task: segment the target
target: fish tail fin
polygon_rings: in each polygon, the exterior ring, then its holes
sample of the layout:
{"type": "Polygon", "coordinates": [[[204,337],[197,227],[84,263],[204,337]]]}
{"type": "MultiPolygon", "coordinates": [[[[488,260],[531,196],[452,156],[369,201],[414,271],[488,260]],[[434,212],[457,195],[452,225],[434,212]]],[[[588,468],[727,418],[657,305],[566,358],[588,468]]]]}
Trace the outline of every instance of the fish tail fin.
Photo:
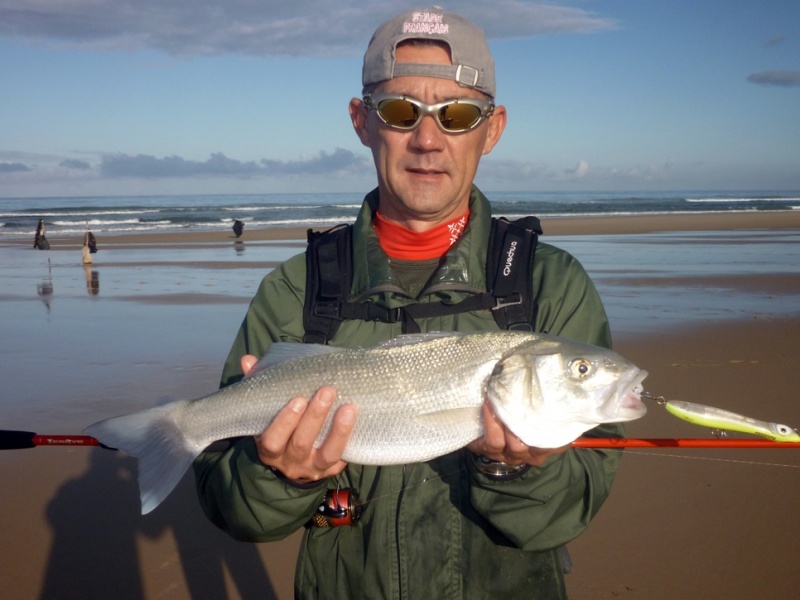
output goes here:
{"type": "Polygon", "coordinates": [[[98,422],[88,427],[83,431],[99,440],[103,445],[121,450],[137,458],[138,477],[142,510],[142,514],[147,514],[157,507],[177,485],[200,451],[182,433],[176,422],[176,415],[186,403],[178,402],[98,422]]]}

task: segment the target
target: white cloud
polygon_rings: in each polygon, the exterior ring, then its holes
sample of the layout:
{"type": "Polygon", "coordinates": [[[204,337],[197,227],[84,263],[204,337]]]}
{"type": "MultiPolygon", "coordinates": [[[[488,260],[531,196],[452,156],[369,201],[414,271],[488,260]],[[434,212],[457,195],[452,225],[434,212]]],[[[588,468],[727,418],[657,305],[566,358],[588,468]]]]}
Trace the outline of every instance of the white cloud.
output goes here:
{"type": "Polygon", "coordinates": [[[753,83],[783,87],[795,87],[800,86],[800,71],[781,70],[779,71],[770,71],[754,73],[747,77],[747,81],[753,83]]]}
{"type": "Polygon", "coordinates": [[[221,153],[212,154],[206,161],[188,160],[178,156],[157,157],[150,155],[135,155],[119,154],[103,156],[100,166],[101,176],[109,178],[119,178],[123,177],[148,179],[200,177],[243,177],[268,176],[272,177],[289,176],[314,176],[339,177],[360,172],[369,167],[368,159],[341,148],[337,148],[330,154],[322,151],[316,156],[304,159],[283,161],[266,159],[259,161],[242,161],[230,158],[221,153]]]}
{"type": "Polygon", "coordinates": [[[65,159],[65,157],[53,154],[48,154],[28,152],[24,152],[12,150],[0,150],[0,161],[7,162],[29,162],[40,163],[57,162],[65,159]]]}
{"type": "Polygon", "coordinates": [[[770,47],[776,47],[782,45],[786,40],[786,36],[782,34],[774,36],[767,41],[764,45],[769,48],[770,47]]]}
{"type": "Polygon", "coordinates": [[[26,172],[31,170],[27,165],[20,163],[0,162],[0,173],[13,173],[26,172]]]}
{"type": "Polygon", "coordinates": [[[88,162],[74,159],[65,159],[59,163],[59,166],[67,169],[80,170],[90,170],[91,166],[88,162]]]}
{"type": "MultiPolygon", "coordinates": [[[[364,41],[381,21],[416,4],[385,1],[366,2],[351,0],[296,0],[292,2],[281,0],[232,0],[222,3],[205,0],[72,0],[68,3],[49,0],[0,0],[0,36],[37,41],[56,41],[83,47],[120,51],[151,49],[178,56],[215,55],[228,53],[259,56],[325,56],[358,55],[363,52],[364,41]]],[[[481,24],[490,39],[525,37],[546,33],[579,32],[608,29],[616,26],[612,20],[598,17],[580,8],[521,0],[464,0],[454,9],[481,24]]]]}
{"type": "Polygon", "coordinates": [[[575,178],[579,179],[587,176],[589,172],[589,166],[587,161],[581,158],[575,168],[565,170],[564,173],[565,177],[570,178],[575,178]]]}
{"type": "Polygon", "coordinates": [[[540,163],[511,160],[497,160],[487,156],[481,163],[479,178],[483,181],[482,185],[487,189],[522,189],[529,187],[542,189],[559,188],[563,186],[578,186],[596,189],[613,189],[638,185],[645,186],[656,183],[667,183],[674,180],[675,161],[670,158],[661,164],[639,165],[616,165],[590,166],[587,160],[581,158],[573,168],[562,168],[540,163]]]}
{"type": "Polygon", "coordinates": [[[160,157],[142,154],[133,155],[122,153],[102,155],[94,165],[87,161],[65,158],[58,161],[15,161],[3,160],[3,154],[12,156],[12,152],[0,153],[0,181],[32,184],[62,179],[87,181],[125,179],[153,180],[224,179],[286,178],[290,180],[298,177],[335,179],[360,176],[365,173],[374,173],[374,168],[366,155],[358,155],[347,149],[337,148],[332,152],[321,151],[314,155],[292,160],[261,159],[244,161],[228,157],[221,153],[214,153],[205,161],[186,159],[176,155],[160,157]]]}

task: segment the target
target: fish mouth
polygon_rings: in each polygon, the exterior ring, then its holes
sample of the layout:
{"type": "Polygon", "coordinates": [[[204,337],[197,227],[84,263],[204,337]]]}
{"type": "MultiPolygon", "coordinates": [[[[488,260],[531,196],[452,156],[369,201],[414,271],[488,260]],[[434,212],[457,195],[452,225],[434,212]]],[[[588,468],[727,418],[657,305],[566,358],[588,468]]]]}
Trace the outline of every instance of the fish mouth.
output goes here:
{"type": "Polygon", "coordinates": [[[612,413],[605,415],[618,421],[626,421],[639,418],[647,412],[647,408],[641,399],[641,395],[644,390],[642,383],[644,379],[648,376],[648,372],[643,370],[638,370],[633,373],[631,377],[619,381],[617,388],[617,392],[606,406],[604,412],[612,413]]]}

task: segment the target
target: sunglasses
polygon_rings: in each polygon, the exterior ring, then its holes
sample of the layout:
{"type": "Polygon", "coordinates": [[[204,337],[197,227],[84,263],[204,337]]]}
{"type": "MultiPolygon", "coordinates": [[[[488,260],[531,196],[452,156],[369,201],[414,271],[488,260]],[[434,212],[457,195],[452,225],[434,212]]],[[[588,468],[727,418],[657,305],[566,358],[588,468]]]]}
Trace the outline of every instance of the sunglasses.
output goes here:
{"type": "Polygon", "coordinates": [[[472,130],[494,111],[496,105],[490,100],[468,98],[454,99],[430,105],[401,94],[372,93],[364,96],[363,101],[368,110],[374,110],[383,123],[394,129],[407,131],[415,129],[426,115],[433,115],[440,129],[446,133],[462,133],[472,130]]]}

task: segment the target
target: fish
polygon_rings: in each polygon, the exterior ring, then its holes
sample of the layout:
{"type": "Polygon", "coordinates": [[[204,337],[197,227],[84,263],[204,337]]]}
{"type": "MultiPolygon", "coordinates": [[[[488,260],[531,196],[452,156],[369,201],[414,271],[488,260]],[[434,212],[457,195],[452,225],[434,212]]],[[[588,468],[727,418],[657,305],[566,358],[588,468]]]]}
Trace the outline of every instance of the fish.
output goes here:
{"type": "MultiPolygon", "coordinates": [[[[357,421],[341,459],[363,465],[393,465],[425,461],[458,450],[484,434],[480,408],[487,397],[496,416],[527,445],[544,448],[562,447],[598,424],[634,420],[647,412],[641,399],[643,371],[613,351],[548,334],[498,331],[490,332],[408,334],[371,347],[346,348],[285,342],[275,343],[246,378],[199,399],[174,402],[95,423],[83,430],[105,445],[137,457],[142,514],[150,512],[167,497],[199,454],[215,441],[260,434],[291,397],[309,397],[322,385],[334,386],[338,395],[333,409],[346,403],[357,406],[357,421]]],[[[321,444],[331,429],[332,409],[315,443],[321,444]]]]}

